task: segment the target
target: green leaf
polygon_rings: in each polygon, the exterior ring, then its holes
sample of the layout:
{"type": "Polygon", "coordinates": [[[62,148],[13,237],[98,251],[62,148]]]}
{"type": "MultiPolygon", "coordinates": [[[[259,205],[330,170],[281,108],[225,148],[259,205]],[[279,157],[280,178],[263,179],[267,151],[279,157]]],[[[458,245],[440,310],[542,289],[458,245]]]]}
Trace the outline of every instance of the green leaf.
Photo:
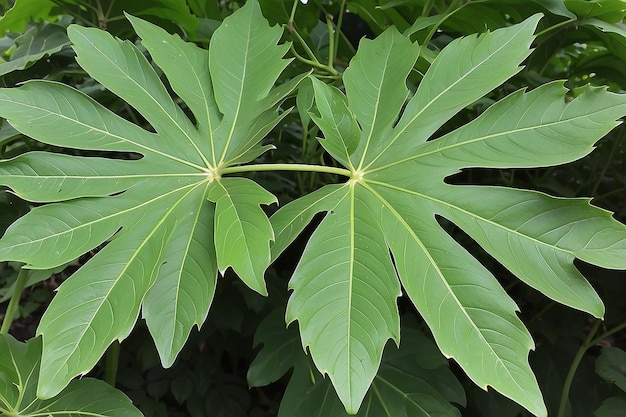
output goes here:
{"type": "Polygon", "coordinates": [[[43,23],[29,29],[22,35],[15,39],[16,48],[11,55],[11,60],[7,62],[0,64],[0,76],[16,70],[21,70],[26,68],[44,57],[49,56],[59,51],[65,46],[69,44],[69,40],[63,27],[56,25],[43,23]]]}
{"type": "MultiPolygon", "coordinates": [[[[593,149],[595,142],[617,125],[617,120],[626,115],[626,96],[590,87],[574,100],[568,100],[562,82],[551,83],[529,92],[517,91],[492,106],[472,122],[438,138],[432,136],[448,119],[519,71],[519,65],[528,54],[539,16],[533,16],[520,24],[451,42],[436,58],[414,95],[404,107],[406,73],[399,71],[388,84],[382,82],[380,68],[393,67],[394,57],[383,53],[376,57],[371,51],[390,51],[412,57],[416,47],[396,40],[392,30],[359,49],[346,74],[347,106],[332,88],[317,82],[315,99],[324,141],[333,140],[330,132],[349,132],[343,120],[352,111],[357,117],[361,133],[357,150],[351,157],[351,177],[346,184],[325,188],[281,208],[271,219],[276,231],[276,254],[283,250],[317,213],[327,212],[309,241],[289,285],[294,291],[288,304],[287,321],[299,320],[303,345],[308,348],[319,371],[328,374],[347,411],[356,412],[362,401],[380,362],[379,353],[389,337],[397,341],[395,300],[398,279],[433,333],[443,355],[454,358],[476,384],[485,389],[490,386],[538,416],[547,415],[542,396],[527,358],[534,341],[516,314],[518,308],[491,273],[447,233],[438,220],[445,219],[460,228],[521,280],[557,301],[600,317],[605,313],[601,300],[573,263],[576,258],[605,268],[626,269],[626,227],[614,220],[608,212],[589,205],[589,199],[562,199],[531,191],[488,186],[448,185],[445,180],[465,168],[529,168],[562,164],[583,157],[593,149]]],[[[346,156],[340,135],[335,134],[333,154],[344,165],[346,156]]]]}
{"type": "Polygon", "coordinates": [[[512,397],[539,415],[543,405],[539,389],[525,355],[534,346],[530,335],[516,315],[517,306],[507,295],[492,275],[448,236],[435,221],[435,208],[413,196],[376,187],[377,198],[383,202],[384,208],[380,214],[389,244],[404,288],[431,329],[443,354],[456,360],[476,384],[484,388],[489,384],[506,396],[512,397]]]}
{"type": "Polygon", "coordinates": [[[580,18],[597,18],[605,21],[609,23],[617,23],[622,22],[626,12],[623,1],[619,0],[564,0],[564,3],[568,9],[575,13],[580,18]]]}
{"type": "Polygon", "coordinates": [[[162,257],[168,261],[161,266],[154,283],[146,294],[143,304],[143,315],[152,334],[164,367],[171,366],[185,343],[193,325],[201,326],[206,318],[215,292],[217,276],[217,264],[215,250],[213,243],[214,229],[214,207],[206,200],[208,192],[207,187],[202,187],[193,191],[184,204],[180,204],[173,215],[180,219],[166,247],[162,257]]]}
{"type": "Polygon", "coordinates": [[[216,203],[215,216],[215,244],[217,251],[217,264],[222,275],[230,266],[250,288],[262,294],[267,295],[264,277],[265,270],[271,262],[270,243],[274,238],[274,233],[270,223],[259,204],[271,204],[277,202],[276,197],[252,181],[244,178],[223,178],[214,184],[209,191],[208,199],[216,203]]]}
{"type": "Polygon", "coordinates": [[[16,416],[53,415],[64,417],[70,417],[80,415],[100,416],[141,417],[141,412],[135,408],[126,396],[103,381],[87,378],[78,381],[74,381],[65,389],[55,397],[48,400],[38,399],[35,395],[37,387],[38,369],[40,364],[41,346],[41,339],[32,339],[25,343],[20,343],[9,335],[0,335],[0,412],[4,415],[16,416]]]}
{"type": "Polygon", "coordinates": [[[596,361],[596,373],[604,379],[618,386],[621,390],[626,392],[626,352],[621,349],[614,347],[608,347],[603,349],[600,356],[596,361]]]}
{"type": "Polygon", "coordinates": [[[127,15],[137,33],[142,39],[142,45],[146,47],[154,61],[165,73],[173,89],[183,100],[192,111],[196,120],[196,125],[201,137],[212,142],[214,140],[211,135],[221,119],[216,105],[209,70],[209,55],[207,51],[199,48],[193,44],[182,41],[178,35],[167,34],[164,30],[143,20],[127,15]]]}
{"type": "Polygon", "coordinates": [[[288,61],[282,58],[288,46],[276,45],[282,31],[268,25],[255,2],[249,2],[216,30],[207,52],[140,19],[129,17],[156,65],[160,67],[182,104],[173,99],[147,57],[133,43],[122,41],[98,29],[70,26],[68,32],[80,64],[90,75],[137,110],[155,132],[125,120],[78,91],[56,82],[30,82],[17,89],[0,89],[0,113],[17,131],[56,147],[106,152],[87,157],[61,153],[33,152],[0,162],[0,184],[8,186],[21,198],[42,204],[13,224],[0,241],[0,261],[18,261],[41,271],[59,266],[91,251],[90,259],[61,286],[41,321],[37,333],[43,337],[43,355],[38,390],[40,398],[51,398],[63,390],[74,376],[87,374],[113,341],[127,338],[142,310],[164,366],[172,365],[194,326],[201,326],[207,316],[215,290],[218,273],[231,266],[252,289],[266,294],[263,274],[271,259],[269,246],[274,232],[260,204],[271,204],[277,199],[248,178],[222,178],[222,171],[254,158],[270,147],[259,142],[287,113],[279,114],[276,108],[307,74],[272,88],[288,61]],[[211,59],[212,50],[228,53],[228,59],[211,59]],[[193,113],[193,120],[186,115],[184,107],[193,113]]]}
{"type": "Polygon", "coordinates": [[[383,347],[389,338],[393,338],[397,343],[400,331],[396,299],[401,293],[390,257],[372,256],[386,251],[384,235],[378,224],[366,221],[368,215],[357,217],[357,213],[370,213],[371,196],[351,185],[346,185],[343,190],[341,199],[329,212],[313,234],[289,284],[294,291],[288,303],[286,317],[288,323],[298,320],[302,337],[303,346],[310,349],[315,364],[322,373],[329,375],[349,413],[355,413],[375,375],[381,359],[383,347]]]}
{"type": "MultiPolygon", "coordinates": [[[[250,121],[259,116],[267,107],[263,102],[269,99],[269,91],[290,61],[282,58],[289,48],[288,44],[276,46],[282,35],[282,28],[275,26],[269,29],[259,23],[265,22],[257,2],[248,2],[238,13],[238,24],[233,24],[230,19],[225,19],[219,30],[212,36],[212,46],[209,51],[209,67],[212,75],[217,104],[224,117],[221,124],[217,128],[216,134],[223,135],[227,140],[213,144],[214,165],[220,165],[251,147],[255,143],[248,143],[250,139],[236,129],[240,125],[250,129],[250,121]]],[[[273,100],[279,101],[280,97],[273,100]]],[[[285,91],[283,96],[289,93],[285,91]]]]}
{"type": "Polygon", "coordinates": [[[414,64],[419,53],[419,47],[403,36],[393,27],[383,33],[376,42],[364,39],[360,43],[359,52],[352,60],[344,75],[345,88],[351,110],[356,116],[364,136],[360,144],[360,148],[352,159],[352,164],[360,169],[368,152],[373,153],[377,152],[383,145],[380,141],[392,127],[393,123],[397,120],[397,116],[407,97],[409,91],[404,83],[397,83],[398,79],[406,79],[414,64]]]}
{"type": "Polygon", "coordinates": [[[375,148],[366,156],[367,168],[383,165],[388,161],[396,161],[398,153],[413,154],[417,147],[428,139],[447,120],[466,106],[480,98],[501,84],[520,70],[519,63],[530,54],[529,47],[533,39],[532,34],[541,16],[536,15],[519,24],[480,35],[473,35],[453,40],[438,56],[425,75],[414,96],[408,103],[397,124],[392,135],[386,135],[387,140],[378,139],[381,145],[375,148]]]}
{"type": "Polygon", "coordinates": [[[276,381],[286,374],[303,355],[297,331],[295,325],[285,329],[284,314],[281,309],[277,309],[265,318],[258,327],[255,333],[254,342],[255,347],[263,343],[263,347],[250,365],[247,375],[247,380],[250,387],[257,387],[264,386],[276,381]]]}
{"type": "Polygon", "coordinates": [[[622,397],[612,397],[603,401],[602,405],[594,412],[594,416],[599,417],[619,417],[623,416],[624,409],[626,409],[626,398],[622,397]]]}
{"type": "Polygon", "coordinates": [[[324,134],[325,139],[321,141],[322,146],[326,149],[328,153],[345,166],[350,166],[350,157],[354,152],[359,142],[360,131],[356,118],[349,109],[344,95],[337,89],[333,87],[329,88],[323,88],[324,84],[315,78],[311,77],[317,109],[320,114],[309,113],[309,117],[318,125],[324,134]]]}
{"type": "Polygon", "coordinates": [[[0,36],[4,36],[7,31],[19,33],[23,32],[26,27],[26,24],[32,21],[39,21],[48,17],[55,4],[49,0],[16,0],[14,4],[0,20],[0,36]]]}
{"type": "MultiPolygon", "coordinates": [[[[445,416],[456,417],[461,413],[450,402],[465,403],[464,389],[448,368],[447,363],[435,346],[420,333],[411,329],[407,329],[405,342],[399,350],[394,346],[389,346],[385,353],[381,368],[364,400],[361,410],[355,415],[362,417],[387,416],[445,416]],[[423,362],[422,354],[436,359],[436,364],[423,362]]],[[[310,368],[305,360],[300,359],[295,362],[295,367],[279,409],[279,416],[301,415],[306,417],[316,415],[339,417],[348,416],[326,379],[319,378],[316,372],[310,368]]]]}

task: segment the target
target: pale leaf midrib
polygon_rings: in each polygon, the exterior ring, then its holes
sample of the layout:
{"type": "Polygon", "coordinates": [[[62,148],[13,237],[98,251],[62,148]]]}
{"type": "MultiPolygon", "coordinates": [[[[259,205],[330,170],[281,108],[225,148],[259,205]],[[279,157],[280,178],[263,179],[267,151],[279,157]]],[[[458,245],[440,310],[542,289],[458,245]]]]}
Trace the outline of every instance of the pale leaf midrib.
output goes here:
{"type": "MultiPolygon", "coordinates": [[[[207,182],[203,194],[203,198],[199,200],[199,204],[198,204],[193,225],[189,234],[189,238],[186,243],[186,247],[185,247],[182,265],[177,274],[177,282],[175,294],[176,294],[174,304],[174,311],[172,323],[174,323],[174,327],[173,336],[175,336],[177,329],[175,324],[178,319],[179,302],[180,290],[184,267],[187,260],[187,256],[195,232],[199,222],[198,221],[201,211],[201,207],[205,203],[209,188],[210,183],[207,182]]],[[[171,355],[174,345],[174,337],[172,337],[171,341],[168,345],[171,355]]],[[[200,325],[196,319],[198,317],[194,317],[194,324],[200,325]]]]}
{"type": "Polygon", "coordinates": [[[464,80],[486,62],[490,60],[495,55],[508,46],[512,42],[517,40],[517,37],[521,31],[521,30],[509,37],[508,41],[496,49],[476,65],[474,66],[464,74],[456,79],[456,80],[433,98],[425,105],[405,124],[404,129],[399,129],[395,136],[391,139],[387,145],[364,169],[366,171],[394,144],[401,135],[405,133],[407,128],[411,125],[435,102],[442,96],[462,81],[464,80]]]}
{"type": "Polygon", "coordinates": [[[247,31],[244,59],[243,59],[241,80],[240,81],[238,98],[235,112],[233,116],[232,124],[225,143],[224,148],[220,157],[220,161],[218,165],[221,165],[224,161],[234,134],[235,128],[237,124],[243,101],[243,93],[247,75],[248,57],[250,52],[250,48],[252,24],[252,15],[250,16],[251,21],[247,26],[247,31]]]}
{"type": "MultiPolygon", "coordinates": [[[[382,90],[382,86],[385,81],[385,77],[387,70],[387,65],[386,65],[390,58],[392,47],[387,49],[387,54],[384,60],[385,65],[383,65],[382,73],[380,78],[380,82],[377,86],[377,94],[375,102],[373,103],[374,109],[371,126],[367,135],[364,148],[361,157],[357,171],[360,171],[366,158],[368,149],[370,144],[372,140],[373,133],[376,126],[377,119],[380,102],[381,98],[382,90]]],[[[349,155],[348,156],[348,160],[350,160],[349,155]]]]}
{"type": "MultiPolygon", "coordinates": [[[[505,131],[477,137],[473,139],[458,142],[445,146],[436,148],[421,154],[414,155],[410,157],[401,159],[389,164],[371,169],[368,173],[372,173],[391,168],[400,164],[412,161],[438,153],[491,139],[520,133],[528,131],[540,130],[563,124],[570,124],[585,118],[589,118],[594,115],[607,111],[607,109],[601,109],[596,111],[573,117],[566,119],[561,119],[553,122],[520,128],[512,129],[505,131]]],[[[433,146],[440,140],[444,139],[445,137],[430,142],[426,142],[422,146],[433,146]]],[[[456,167],[451,167],[451,169],[456,169],[456,167]]],[[[450,135],[454,133],[452,131],[450,135]]]]}
{"type": "MultiPolygon", "coordinates": [[[[128,138],[113,133],[107,130],[103,130],[99,128],[70,117],[62,113],[55,112],[49,109],[44,108],[19,102],[20,106],[46,113],[60,118],[77,125],[102,134],[103,135],[116,139],[123,143],[127,143],[143,150],[156,154],[165,158],[191,167],[203,172],[207,172],[207,168],[165,153],[133,141],[128,138]]],[[[12,104],[16,104],[16,102],[0,99],[0,102],[6,102],[12,104]]],[[[161,138],[160,136],[146,131],[144,131],[146,134],[153,135],[157,138],[161,138]]]]}
{"type": "Polygon", "coordinates": [[[507,232],[522,238],[530,240],[535,243],[572,256],[575,257],[575,254],[571,251],[550,244],[533,237],[524,234],[515,229],[512,229],[477,214],[469,211],[453,204],[425,194],[420,193],[416,191],[406,189],[383,182],[372,180],[367,180],[368,183],[377,185],[397,191],[405,193],[429,200],[435,203],[460,212],[468,216],[475,218],[507,232]]]}
{"type": "Polygon", "coordinates": [[[57,233],[50,234],[38,239],[30,239],[26,242],[21,244],[12,245],[10,250],[23,246],[28,246],[37,243],[69,233],[74,233],[74,231],[85,227],[90,227],[99,223],[113,218],[118,216],[122,216],[128,213],[153,203],[172,194],[176,193],[187,188],[193,188],[203,183],[199,183],[195,183],[179,188],[171,190],[154,198],[144,201],[137,205],[127,209],[121,210],[106,216],[101,217],[92,221],[86,222],[82,222],[76,227],[57,233]]]}

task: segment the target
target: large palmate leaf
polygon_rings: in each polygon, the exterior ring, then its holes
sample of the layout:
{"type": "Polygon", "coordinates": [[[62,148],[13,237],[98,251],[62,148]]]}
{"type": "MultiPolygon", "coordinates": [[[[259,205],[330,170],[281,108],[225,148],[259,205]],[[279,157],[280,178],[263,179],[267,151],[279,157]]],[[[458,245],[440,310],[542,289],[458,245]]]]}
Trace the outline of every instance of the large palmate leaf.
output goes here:
{"type": "Polygon", "coordinates": [[[41,338],[32,339],[25,343],[20,343],[9,335],[0,335],[0,411],[2,415],[15,416],[45,416],[76,417],[80,416],[103,417],[111,416],[128,417],[141,417],[142,413],[134,407],[128,398],[122,393],[103,381],[87,378],[78,381],[74,381],[58,395],[51,399],[41,400],[36,397],[37,385],[41,354],[41,338]]]}
{"type": "Polygon", "coordinates": [[[34,269],[52,269],[98,247],[98,253],[62,285],[39,325],[38,334],[43,335],[43,355],[38,393],[43,399],[57,395],[74,376],[89,372],[111,342],[125,338],[132,329],[141,308],[164,365],[171,366],[193,327],[204,322],[212,300],[218,273],[230,267],[254,290],[266,294],[263,274],[271,260],[269,245],[274,232],[260,205],[275,203],[275,197],[249,179],[220,177],[229,166],[252,159],[267,149],[259,142],[282,118],[276,107],[303,77],[272,88],[289,61],[282,58],[289,45],[277,45],[283,30],[268,25],[256,2],[249,2],[216,30],[208,52],[140,19],[128,16],[153,60],[168,78],[169,84],[193,115],[193,122],[171,96],[142,52],[130,42],[121,41],[102,31],[72,25],[67,31],[80,64],[89,74],[136,109],[155,132],[126,121],[70,87],[52,82],[30,82],[20,88],[0,90],[0,115],[21,132],[53,146],[103,151],[102,156],[80,157],[57,153],[33,152],[0,162],[0,182],[28,201],[54,203],[38,207],[12,225],[0,242],[0,260],[19,261],[34,269]]]}
{"type": "Polygon", "coordinates": [[[607,268],[626,269],[626,227],[613,219],[609,213],[590,205],[588,199],[562,199],[531,191],[488,186],[455,186],[443,181],[463,168],[480,167],[494,168],[543,167],[572,161],[590,153],[595,142],[617,125],[616,120],[626,114],[626,96],[591,87],[573,100],[566,100],[562,82],[554,82],[531,91],[517,91],[495,104],[472,122],[436,139],[432,136],[452,116],[518,72],[520,63],[527,57],[539,16],[533,16],[520,24],[451,42],[437,57],[409,102],[405,81],[414,64],[419,48],[392,28],[373,41],[363,40],[345,75],[346,94],[313,79],[316,107],[310,114],[325,135],[320,144],[351,173],[346,184],[329,185],[282,208],[271,219],[277,237],[272,256],[276,257],[319,212],[326,213],[310,239],[289,285],[293,291],[287,308],[287,322],[298,320],[303,346],[309,349],[317,368],[329,377],[348,412],[356,412],[377,373],[386,341],[399,338],[396,299],[400,293],[400,283],[431,329],[441,352],[457,361],[475,383],[486,390],[489,385],[541,417],[547,413],[527,357],[534,341],[516,314],[518,308],[491,273],[444,231],[437,219],[442,216],[464,230],[505,267],[533,288],[561,303],[602,318],[605,309],[597,294],[573,264],[575,258],[607,268]]]}

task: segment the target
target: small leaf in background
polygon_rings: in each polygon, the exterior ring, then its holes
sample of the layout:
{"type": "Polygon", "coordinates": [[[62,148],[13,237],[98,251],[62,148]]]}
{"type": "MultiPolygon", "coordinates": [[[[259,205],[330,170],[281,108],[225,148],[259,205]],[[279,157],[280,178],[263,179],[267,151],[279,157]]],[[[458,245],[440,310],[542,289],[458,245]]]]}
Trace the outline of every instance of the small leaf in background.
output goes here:
{"type": "Polygon", "coordinates": [[[254,343],[256,347],[262,344],[262,348],[250,365],[247,374],[247,380],[250,387],[257,387],[264,386],[276,381],[287,373],[294,365],[303,354],[297,331],[296,325],[285,329],[284,314],[281,309],[277,309],[266,317],[258,327],[255,333],[254,343]]]}
{"type": "Polygon", "coordinates": [[[596,361],[596,373],[607,381],[614,384],[620,388],[621,390],[626,392],[626,352],[620,348],[614,347],[607,347],[602,350],[600,357],[596,361]]]}
{"type": "Polygon", "coordinates": [[[0,38],[8,31],[17,32],[15,33],[23,32],[27,24],[32,21],[37,22],[48,17],[55,4],[52,0],[16,0],[13,5],[0,20],[0,38]]]}
{"type": "Polygon", "coordinates": [[[81,415],[127,417],[143,417],[142,413],[134,407],[128,398],[121,392],[102,381],[89,378],[74,381],[57,395],[47,400],[42,400],[36,397],[37,385],[41,353],[41,338],[33,338],[26,343],[17,342],[11,335],[0,335],[0,414],[11,416],[32,416],[39,415],[44,416],[53,415],[61,417],[71,417],[81,415]]]}
{"type": "Polygon", "coordinates": [[[43,22],[27,30],[24,34],[15,39],[16,49],[12,52],[10,61],[0,64],[0,76],[4,75],[12,71],[24,69],[41,59],[51,55],[59,51],[70,42],[66,34],[65,28],[58,25],[43,22]]]}

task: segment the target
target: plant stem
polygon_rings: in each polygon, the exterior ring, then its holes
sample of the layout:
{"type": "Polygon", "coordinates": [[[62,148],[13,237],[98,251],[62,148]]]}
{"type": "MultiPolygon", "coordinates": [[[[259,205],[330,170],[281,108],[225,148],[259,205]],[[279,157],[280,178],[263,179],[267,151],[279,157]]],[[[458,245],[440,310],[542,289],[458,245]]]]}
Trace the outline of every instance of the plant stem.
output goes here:
{"type": "Polygon", "coordinates": [[[320,165],[298,164],[253,164],[251,165],[246,165],[224,168],[221,172],[221,174],[229,174],[245,172],[262,171],[301,171],[316,172],[340,175],[342,176],[351,177],[352,173],[348,169],[320,165]]]}
{"type": "Polygon", "coordinates": [[[574,22],[576,22],[577,18],[572,18],[570,19],[569,19],[554,25],[541,31],[542,32],[538,32],[535,36],[537,38],[553,30],[570,24],[574,22]]]}
{"type": "Polygon", "coordinates": [[[330,17],[326,15],[326,19],[327,25],[329,38],[328,65],[329,67],[333,67],[334,63],[335,55],[335,39],[334,34],[335,36],[333,25],[330,17]]]}
{"type": "Polygon", "coordinates": [[[119,341],[115,340],[109,347],[106,352],[105,363],[105,369],[104,380],[109,384],[115,388],[116,383],[116,379],[118,368],[119,363],[120,345],[119,341]]]}
{"type": "Polygon", "coordinates": [[[344,16],[346,8],[346,0],[342,0],[342,1],[336,26],[335,25],[334,51],[331,62],[329,63],[332,67],[337,57],[337,54],[341,37],[341,30],[344,16]]]}
{"type": "Polygon", "coordinates": [[[602,181],[605,176],[608,169],[615,156],[617,149],[620,148],[622,140],[626,135],[626,129],[622,129],[621,133],[617,139],[614,142],[609,155],[607,162],[603,164],[601,171],[596,182],[595,183],[593,188],[590,194],[591,196],[595,196],[602,181]]]}
{"type": "Polygon", "coordinates": [[[29,270],[27,269],[21,268],[18,274],[13,293],[6,311],[2,324],[0,328],[0,334],[7,334],[9,330],[19,306],[19,301],[20,301],[23,290],[25,287],[28,280],[28,276],[29,270]]]}
{"type": "Polygon", "coordinates": [[[304,49],[307,55],[311,60],[317,62],[319,65],[320,63],[315,55],[311,49],[306,42],[294,27],[291,33],[298,41],[304,49]]]}
{"type": "Polygon", "coordinates": [[[294,26],[293,26],[295,18],[295,14],[296,12],[297,6],[300,0],[294,0],[290,16],[288,22],[288,27],[290,32],[292,32],[294,30],[294,26]]]}
{"type": "Polygon", "coordinates": [[[605,332],[591,341],[589,346],[593,346],[599,343],[603,340],[617,332],[622,330],[626,328],[626,321],[624,322],[623,322],[619,325],[605,332]]]}
{"type": "Polygon", "coordinates": [[[296,50],[293,43],[292,43],[290,48],[296,59],[313,67],[328,73],[335,77],[340,75],[338,71],[334,69],[331,61],[326,65],[322,64],[317,58],[311,49],[306,42],[301,36],[291,22],[287,24],[287,28],[292,36],[299,42],[304,49],[307,56],[311,59],[308,59],[300,55],[296,50]]]}
{"type": "Polygon", "coordinates": [[[569,401],[569,393],[572,382],[578,367],[585,353],[590,346],[593,346],[593,338],[602,322],[601,320],[597,320],[589,332],[588,336],[578,350],[571,364],[563,386],[558,412],[556,417],[564,417],[567,405],[569,401]]]}
{"type": "Polygon", "coordinates": [[[445,15],[441,18],[437,24],[433,26],[427,35],[423,43],[424,46],[427,47],[432,37],[433,37],[437,30],[446,20],[469,4],[469,2],[467,2],[455,8],[455,4],[451,4],[447,11],[446,9],[445,15]]]}

